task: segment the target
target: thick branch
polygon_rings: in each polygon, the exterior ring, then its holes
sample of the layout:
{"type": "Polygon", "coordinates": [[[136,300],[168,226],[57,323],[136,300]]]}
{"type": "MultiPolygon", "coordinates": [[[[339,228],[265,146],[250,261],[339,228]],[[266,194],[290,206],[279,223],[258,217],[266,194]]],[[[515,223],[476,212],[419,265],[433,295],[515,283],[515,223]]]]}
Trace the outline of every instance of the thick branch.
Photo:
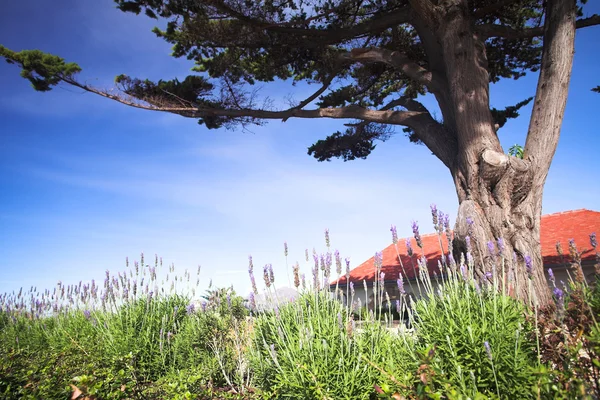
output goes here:
{"type": "Polygon", "coordinates": [[[572,69],[576,26],[575,22],[576,8],[576,0],[548,0],[547,7],[544,40],[544,46],[537,89],[524,152],[525,158],[532,160],[536,170],[539,171],[537,184],[542,188],[557,146],[564,114],[572,69]]]}
{"type": "MultiPolygon", "coordinates": [[[[507,26],[492,24],[477,25],[475,30],[485,38],[494,37],[502,37],[508,39],[520,39],[537,37],[544,35],[544,27],[539,27],[522,30],[517,30],[507,26]]],[[[590,17],[576,20],[576,28],[578,29],[596,25],[600,25],[600,15],[596,14],[590,17]]]]}
{"type": "Polygon", "coordinates": [[[426,24],[431,28],[435,26],[438,15],[436,10],[436,6],[429,0],[409,0],[410,5],[413,9],[426,24]]]}
{"type": "Polygon", "coordinates": [[[202,107],[174,107],[170,106],[160,107],[150,105],[103,91],[78,82],[69,78],[64,78],[63,81],[86,91],[91,92],[129,106],[141,109],[178,114],[190,118],[217,117],[267,119],[287,119],[291,117],[302,118],[310,118],[357,119],[371,122],[412,127],[419,122],[418,117],[423,116],[423,112],[385,110],[386,111],[371,110],[355,105],[337,108],[323,108],[308,110],[299,110],[291,109],[280,111],[272,111],[260,109],[225,109],[202,107]]]}
{"type": "Polygon", "coordinates": [[[476,19],[484,17],[497,11],[504,7],[516,2],[518,0],[497,0],[495,3],[489,4],[474,11],[473,15],[476,19]]]}
{"type": "Polygon", "coordinates": [[[325,44],[336,43],[347,39],[354,38],[368,34],[381,32],[388,28],[409,22],[409,17],[410,7],[404,7],[397,10],[382,14],[370,19],[361,22],[349,28],[327,29],[305,28],[298,28],[286,26],[289,24],[274,24],[268,21],[264,21],[247,16],[230,8],[221,1],[215,0],[212,5],[222,12],[257,29],[278,33],[298,36],[298,38],[314,38],[325,44]]]}
{"type": "Polygon", "coordinates": [[[376,48],[356,48],[347,53],[344,53],[342,57],[349,60],[366,63],[373,62],[379,62],[387,64],[404,73],[406,76],[427,87],[430,92],[434,93],[440,90],[440,84],[439,80],[433,73],[422,67],[410,59],[403,53],[386,49],[376,48]]]}

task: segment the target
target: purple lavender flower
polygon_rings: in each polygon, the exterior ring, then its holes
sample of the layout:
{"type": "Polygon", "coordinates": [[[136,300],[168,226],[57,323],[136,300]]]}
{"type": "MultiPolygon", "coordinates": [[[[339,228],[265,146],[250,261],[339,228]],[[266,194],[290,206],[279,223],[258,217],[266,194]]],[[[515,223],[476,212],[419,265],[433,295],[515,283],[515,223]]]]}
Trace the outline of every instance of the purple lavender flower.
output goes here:
{"type": "Polygon", "coordinates": [[[448,232],[450,229],[449,215],[448,214],[444,214],[441,212],[440,211],[440,216],[439,221],[440,219],[440,225],[443,225],[444,229],[448,232]]]}
{"type": "Polygon", "coordinates": [[[469,252],[466,253],[466,258],[467,264],[471,267],[475,266],[474,265],[474,260],[472,254],[469,252]]]}
{"type": "Polygon", "coordinates": [[[395,301],[396,310],[399,314],[401,310],[400,307],[400,301],[398,300],[395,301]]]}
{"type": "Polygon", "coordinates": [[[277,318],[281,317],[280,316],[280,311],[278,306],[276,304],[274,307],[274,311],[277,318]]]}
{"type": "Polygon", "coordinates": [[[464,279],[466,280],[467,279],[467,275],[466,266],[463,264],[461,264],[460,269],[461,274],[463,278],[464,279]]]}
{"type": "Polygon", "coordinates": [[[471,244],[471,240],[470,236],[467,235],[465,238],[466,247],[468,252],[471,252],[472,250],[471,244]]]}
{"type": "Polygon", "coordinates": [[[456,266],[456,262],[454,258],[452,253],[449,253],[447,257],[448,258],[448,262],[451,267],[455,267],[456,266]]]}
{"type": "Polygon", "coordinates": [[[83,311],[84,317],[88,320],[90,319],[91,315],[91,314],[90,310],[87,310],[87,309],[83,311]]]}
{"type": "Polygon", "coordinates": [[[336,272],[338,276],[340,276],[342,272],[342,264],[340,254],[338,250],[335,250],[334,254],[336,265],[336,272]]]}
{"type": "Polygon", "coordinates": [[[488,342],[486,340],[484,343],[485,350],[487,354],[490,361],[492,361],[493,360],[491,348],[488,342]]]}
{"type": "Polygon", "coordinates": [[[553,286],[556,286],[555,281],[555,277],[552,269],[550,268],[549,267],[548,272],[547,270],[551,283],[552,281],[553,286]]]}
{"type": "Polygon", "coordinates": [[[190,315],[194,314],[195,310],[195,305],[192,303],[190,303],[186,308],[186,312],[189,316],[190,315]]]}
{"type": "Polygon", "coordinates": [[[466,220],[467,225],[470,227],[474,224],[474,220],[470,217],[467,217],[466,220]]]}
{"type": "Polygon", "coordinates": [[[339,329],[342,330],[344,329],[343,320],[342,322],[342,317],[341,313],[337,313],[337,317],[338,325],[339,329]]]}
{"type": "Polygon", "coordinates": [[[251,292],[248,299],[249,299],[249,302],[250,308],[252,311],[256,310],[256,307],[255,296],[253,292],[251,292]]]}
{"type": "Polygon", "coordinates": [[[379,271],[382,265],[382,252],[376,252],[374,258],[374,262],[375,268],[379,271]]]}
{"type": "Polygon", "coordinates": [[[487,246],[490,257],[495,260],[496,253],[495,252],[495,246],[493,241],[489,241],[487,244],[487,246]]]}
{"type": "Polygon", "coordinates": [[[533,275],[532,264],[532,260],[530,256],[529,255],[525,255],[524,258],[526,269],[528,274],[530,278],[531,279],[533,275]]]}
{"type": "Polygon", "coordinates": [[[309,260],[309,254],[308,249],[305,249],[305,257],[307,263],[309,260]]]}
{"type": "Polygon", "coordinates": [[[227,294],[227,302],[228,308],[231,308],[232,307],[231,296],[230,294],[227,294]]]}
{"type": "Polygon", "coordinates": [[[327,252],[325,256],[325,264],[327,269],[331,269],[330,268],[332,265],[332,254],[329,252],[327,252]]]}
{"type": "Polygon", "coordinates": [[[329,233],[329,229],[325,229],[325,237],[326,247],[330,248],[330,240],[329,233]]]}
{"type": "Polygon", "coordinates": [[[413,250],[412,245],[410,239],[411,238],[407,238],[405,242],[407,249],[407,253],[409,257],[412,257],[413,255],[413,250]]]}
{"type": "Polygon", "coordinates": [[[395,225],[391,225],[390,232],[391,230],[392,236],[392,240],[394,245],[397,244],[398,241],[397,230],[395,225]]]}
{"type": "Polygon", "coordinates": [[[350,258],[347,257],[345,260],[346,266],[346,279],[349,280],[350,278],[350,258]]]}
{"type": "Polygon", "coordinates": [[[414,237],[416,241],[418,247],[422,248],[423,247],[419,230],[418,222],[417,221],[413,221],[412,224],[412,229],[414,237]]]}
{"type": "Polygon", "coordinates": [[[201,308],[203,312],[206,312],[208,304],[206,301],[202,301],[201,304],[201,308]]]}
{"type": "Polygon", "coordinates": [[[554,295],[558,301],[562,301],[564,297],[564,291],[557,287],[554,287],[553,292],[554,295]]]}
{"type": "Polygon", "coordinates": [[[350,290],[351,296],[354,296],[355,291],[354,290],[354,282],[351,281],[350,284],[350,290]]]}
{"type": "Polygon", "coordinates": [[[431,204],[430,206],[432,218],[432,223],[433,221],[434,228],[437,232],[441,231],[441,227],[442,225],[438,223],[438,212],[437,208],[435,204],[431,204]]]}
{"type": "Polygon", "coordinates": [[[284,243],[284,256],[287,257],[288,255],[288,245],[286,240],[284,243]]]}
{"type": "Polygon", "coordinates": [[[597,240],[596,233],[594,232],[589,235],[590,241],[590,245],[591,243],[592,248],[596,249],[598,244],[597,245],[597,240]]]}
{"type": "Polygon", "coordinates": [[[500,236],[497,240],[498,254],[500,256],[502,256],[505,250],[505,246],[504,239],[501,237],[500,236]]]}
{"type": "Polygon", "coordinates": [[[271,282],[269,274],[269,264],[266,264],[263,269],[263,276],[266,287],[269,288],[271,284],[271,282]]]}
{"type": "Polygon", "coordinates": [[[380,274],[380,280],[383,284],[385,278],[385,274],[386,273],[382,272],[380,274]]]}
{"type": "Polygon", "coordinates": [[[399,278],[397,279],[397,283],[398,289],[400,294],[405,294],[405,290],[404,285],[403,278],[401,274],[399,274],[399,278]]]}

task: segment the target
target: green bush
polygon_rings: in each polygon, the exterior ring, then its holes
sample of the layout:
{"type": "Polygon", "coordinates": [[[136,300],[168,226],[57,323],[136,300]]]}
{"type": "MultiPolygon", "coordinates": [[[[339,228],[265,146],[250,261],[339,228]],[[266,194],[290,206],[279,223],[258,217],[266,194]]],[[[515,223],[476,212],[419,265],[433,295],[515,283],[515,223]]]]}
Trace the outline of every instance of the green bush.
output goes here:
{"type": "Polygon", "coordinates": [[[254,357],[253,361],[257,385],[276,398],[305,399],[368,399],[373,392],[373,385],[381,380],[380,373],[368,363],[367,359],[375,363],[381,362],[385,353],[393,350],[385,344],[391,344],[390,335],[379,323],[370,322],[364,325],[360,333],[349,319],[350,311],[331,297],[329,292],[320,291],[302,294],[296,301],[282,305],[271,312],[264,313],[257,317],[255,322],[254,357]]]}
{"type": "Polygon", "coordinates": [[[464,277],[448,270],[449,276],[439,288],[439,292],[435,292],[430,288],[426,297],[417,301],[414,306],[413,321],[418,339],[418,349],[433,349],[432,365],[441,371],[449,381],[462,393],[474,397],[476,393],[482,393],[487,396],[513,399],[531,397],[532,371],[537,365],[535,343],[530,340],[532,329],[526,321],[526,310],[520,302],[499,292],[492,283],[480,286],[472,276],[465,273],[464,277]]]}

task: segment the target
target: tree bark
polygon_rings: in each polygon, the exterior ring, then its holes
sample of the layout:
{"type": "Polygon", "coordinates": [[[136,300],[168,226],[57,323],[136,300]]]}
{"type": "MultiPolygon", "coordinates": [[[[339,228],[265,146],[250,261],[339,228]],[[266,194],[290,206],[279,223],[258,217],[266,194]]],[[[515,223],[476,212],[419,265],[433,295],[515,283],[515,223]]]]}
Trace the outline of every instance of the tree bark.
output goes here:
{"type": "Polygon", "coordinates": [[[544,51],[535,108],[528,136],[524,160],[505,155],[498,139],[489,107],[489,79],[484,41],[474,29],[466,0],[448,0],[438,7],[426,0],[422,17],[435,33],[441,47],[452,110],[444,110],[453,117],[457,141],[457,156],[450,169],[455,183],[459,204],[455,234],[457,244],[454,250],[467,251],[467,235],[470,240],[469,252],[480,279],[486,279],[486,274],[492,272],[505,279],[511,294],[531,304],[544,305],[552,301],[541,256],[540,231],[543,187],[557,143],[563,115],[572,63],[573,41],[575,29],[575,0],[548,0],[544,32],[544,51]]]}

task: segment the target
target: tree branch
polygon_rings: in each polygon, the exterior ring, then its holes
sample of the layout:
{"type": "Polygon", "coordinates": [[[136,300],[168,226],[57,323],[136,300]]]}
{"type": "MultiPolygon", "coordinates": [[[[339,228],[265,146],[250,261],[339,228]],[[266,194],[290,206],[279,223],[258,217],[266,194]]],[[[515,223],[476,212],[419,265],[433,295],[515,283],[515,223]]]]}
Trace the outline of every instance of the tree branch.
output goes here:
{"type": "Polygon", "coordinates": [[[478,19],[484,17],[497,11],[504,7],[516,2],[518,0],[499,0],[494,3],[487,5],[478,9],[474,11],[473,15],[475,19],[478,19]]]}
{"type": "Polygon", "coordinates": [[[358,37],[370,33],[378,33],[390,27],[409,22],[409,17],[410,7],[404,7],[394,11],[380,14],[376,17],[363,21],[349,28],[327,29],[305,28],[298,28],[286,26],[289,24],[278,24],[249,17],[239,12],[232,9],[219,0],[215,0],[211,3],[216,9],[231,16],[236,19],[260,30],[308,38],[317,38],[321,43],[328,44],[336,43],[343,40],[358,37]]]}
{"type": "Polygon", "coordinates": [[[572,70],[576,25],[576,0],[548,0],[544,30],[544,46],[536,94],[524,152],[524,159],[532,161],[537,172],[537,181],[533,184],[542,188],[557,146],[566,104],[569,84],[572,70]]]}
{"type": "MultiPolygon", "coordinates": [[[[336,74],[331,74],[323,84],[321,88],[300,103],[296,106],[289,109],[288,111],[292,111],[292,113],[297,110],[301,110],[302,109],[320,96],[330,85],[334,78],[335,78],[336,74]]],[[[283,119],[283,122],[286,122],[289,117],[283,119]]]]}
{"type": "MultiPolygon", "coordinates": [[[[484,24],[476,26],[476,31],[485,38],[494,37],[502,37],[508,39],[520,39],[537,37],[544,35],[544,27],[539,27],[522,30],[517,30],[507,26],[492,24],[484,24]]],[[[580,19],[576,21],[576,29],[599,25],[600,25],[600,15],[594,14],[593,16],[586,18],[580,19]]]]}
{"type": "Polygon", "coordinates": [[[434,28],[438,15],[436,10],[436,6],[429,0],[409,0],[409,2],[414,11],[421,17],[430,28],[434,28]]]}
{"type": "Polygon", "coordinates": [[[358,119],[371,122],[412,127],[419,122],[418,118],[425,112],[387,110],[383,111],[366,109],[357,105],[335,108],[323,108],[308,110],[299,110],[291,109],[280,111],[273,111],[261,109],[226,109],[203,107],[188,107],[168,106],[160,107],[139,102],[132,98],[128,98],[106,92],[78,82],[70,78],[61,79],[67,83],[87,91],[132,107],[147,110],[172,113],[191,118],[216,117],[263,119],[279,119],[284,120],[291,117],[312,119],[317,118],[350,119],[358,119]]]}
{"type": "Polygon", "coordinates": [[[356,48],[342,55],[343,58],[358,62],[368,63],[369,62],[380,62],[389,65],[402,72],[410,78],[427,87],[430,92],[434,93],[440,91],[439,81],[436,75],[411,60],[403,53],[380,48],[356,48]]]}

